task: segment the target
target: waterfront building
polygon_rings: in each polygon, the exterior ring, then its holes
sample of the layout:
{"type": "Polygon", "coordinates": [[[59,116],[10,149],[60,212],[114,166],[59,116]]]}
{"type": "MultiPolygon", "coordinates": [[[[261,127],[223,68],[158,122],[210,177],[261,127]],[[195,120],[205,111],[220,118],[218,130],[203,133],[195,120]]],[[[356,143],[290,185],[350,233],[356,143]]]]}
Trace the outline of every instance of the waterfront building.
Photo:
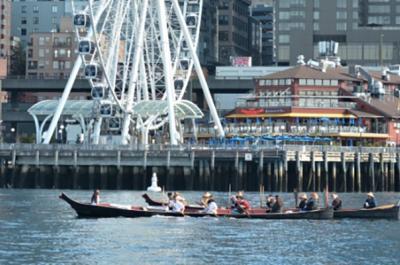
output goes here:
{"type": "Polygon", "coordinates": [[[266,4],[266,1],[260,1],[258,2],[253,2],[250,8],[250,16],[260,21],[261,25],[261,40],[262,46],[260,60],[260,65],[270,65],[274,64],[275,60],[274,45],[274,16],[272,0],[270,4],[266,4]]]}
{"type": "Polygon", "coordinates": [[[261,77],[255,79],[255,93],[239,100],[235,109],[226,115],[225,129],[229,137],[255,137],[261,140],[272,141],[281,141],[313,144],[317,143],[326,142],[342,145],[392,145],[400,143],[398,138],[400,117],[398,88],[400,84],[400,77],[386,71],[384,75],[373,71],[367,71],[360,67],[353,71],[347,71],[341,67],[329,68],[321,68],[308,65],[299,65],[289,69],[261,77]]]}
{"type": "Polygon", "coordinates": [[[26,58],[26,77],[29,78],[51,79],[64,78],[68,78],[76,58],[75,47],[75,34],[72,29],[72,22],[70,17],[64,17],[60,25],[60,30],[56,32],[36,32],[31,34],[31,39],[28,44],[26,58]]]}
{"type": "Polygon", "coordinates": [[[351,65],[357,64],[364,65],[386,65],[398,63],[400,58],[399,49],[400,51],[398,32],[400,28],[400,2],[395,0],[374,1],[368,0],[355,1],[339,0],[335,1],[327,0],[316,0],[312,1],[300,0],[280,0],[275,2],[276,18],[275,22],[276,36],[275,40],[278,65],[295,65],[298,57],[301,53],[307,58],[316,58],[318,54],[318,41],[335,41],[340,43],[339,54],[344,64],[351,65]]]}

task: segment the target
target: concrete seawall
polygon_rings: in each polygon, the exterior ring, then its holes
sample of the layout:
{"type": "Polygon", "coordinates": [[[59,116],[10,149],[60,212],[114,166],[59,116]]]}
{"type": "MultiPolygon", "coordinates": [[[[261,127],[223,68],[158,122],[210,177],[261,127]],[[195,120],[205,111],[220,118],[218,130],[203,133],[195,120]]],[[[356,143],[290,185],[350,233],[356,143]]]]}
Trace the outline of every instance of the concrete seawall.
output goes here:
{"type": "Polygon", "coordinates": [[[400,161],[399,150],[395,148],[340,147],[330,146],[292,146],[288,145],[274,146],[184,146],[180,147],[162,146],[93,146],[71,145],[31,145],[11,144],[9,145],[0,145],[1,168],[0,173],[0,187],[29,188],[94,189],[126,189],[143,190],[150,185],[151,174],[156,171],[159,178],[159,186],[163,186],[167,190],[212,190],[227,191],[231,184],[232,190],[244,190],[257,191],[262,184],[266,191],[292,192],[294,188],[300,191],[322,191],[328,184],[330,191],[345,192],[374,191],[400,191],[400,161]]]}

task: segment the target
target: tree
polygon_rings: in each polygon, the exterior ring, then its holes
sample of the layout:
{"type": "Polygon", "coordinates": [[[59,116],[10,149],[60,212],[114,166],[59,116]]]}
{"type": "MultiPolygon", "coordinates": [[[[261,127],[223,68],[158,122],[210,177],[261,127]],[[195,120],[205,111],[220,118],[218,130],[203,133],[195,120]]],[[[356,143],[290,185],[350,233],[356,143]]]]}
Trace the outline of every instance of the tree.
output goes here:
{"type": "Polygon", "coordinates": [[[18,75],[25,76],[26,70],[26,53],[23,47],[19,45],[19,46],[12,49],[10,59],[10,75],[16,76],[18,75]]]}

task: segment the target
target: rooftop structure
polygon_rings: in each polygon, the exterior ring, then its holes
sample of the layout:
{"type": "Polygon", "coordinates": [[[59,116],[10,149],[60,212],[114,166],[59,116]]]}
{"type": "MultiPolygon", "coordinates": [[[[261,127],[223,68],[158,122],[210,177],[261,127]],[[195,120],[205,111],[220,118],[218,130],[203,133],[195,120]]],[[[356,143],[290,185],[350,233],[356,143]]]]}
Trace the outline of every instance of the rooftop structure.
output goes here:
{"type": "Polygon", "coordinates": [[[289,69],[267,75],[255,79],[256,84],[255,93],[238,101],[237,106],[232,112],[226,115],[225,127],[229,136],[251,135],[255,136],[284,137],[316,137],[320,139],[329,138],[331,142],[337,142],[343,145],[368,144],[399,144],[398,129],[400,113],[398,93],[400,84],[400,77],[385,71],[384,75],[358,67],[356,71],[349,70],[339,67],[322,68],[309,65],[299,65],[289,69]]]}

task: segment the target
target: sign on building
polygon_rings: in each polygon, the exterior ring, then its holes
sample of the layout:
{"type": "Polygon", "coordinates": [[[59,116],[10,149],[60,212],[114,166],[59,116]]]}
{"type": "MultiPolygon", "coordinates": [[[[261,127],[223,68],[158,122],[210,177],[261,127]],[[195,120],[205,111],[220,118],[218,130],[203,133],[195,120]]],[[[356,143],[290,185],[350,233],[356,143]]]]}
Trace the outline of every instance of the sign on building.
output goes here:
{"type": "Polygon", "coordinates": [[[251,67],[252,65],[252,57],[230,57],[231,65],[237,67],[251,67]]]}

